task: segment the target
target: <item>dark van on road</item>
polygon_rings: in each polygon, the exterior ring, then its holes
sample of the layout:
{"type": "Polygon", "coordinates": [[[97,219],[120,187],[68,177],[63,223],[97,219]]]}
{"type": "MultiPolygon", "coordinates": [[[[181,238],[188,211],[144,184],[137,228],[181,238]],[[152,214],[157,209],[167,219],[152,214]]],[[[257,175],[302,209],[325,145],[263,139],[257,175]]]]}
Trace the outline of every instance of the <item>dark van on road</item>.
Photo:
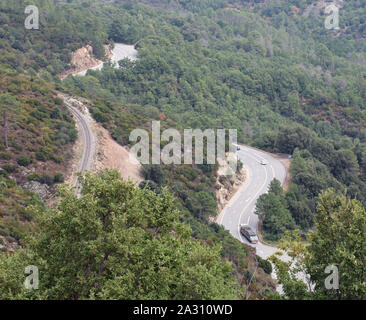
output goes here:
{"type": "Polygon", "coordinates": [[[258,243],[258,238],[256,234],[250,226],[245,224],[241,224],[240,227],[240,231],[248,240],[250,242],[254,244],[258,243]]]}

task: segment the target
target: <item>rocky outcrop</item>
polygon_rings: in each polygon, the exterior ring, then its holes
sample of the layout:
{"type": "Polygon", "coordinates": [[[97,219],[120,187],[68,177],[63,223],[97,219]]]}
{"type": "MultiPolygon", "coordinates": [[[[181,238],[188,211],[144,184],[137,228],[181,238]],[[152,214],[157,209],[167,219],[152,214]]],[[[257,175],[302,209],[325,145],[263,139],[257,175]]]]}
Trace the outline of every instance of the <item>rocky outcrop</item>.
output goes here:
{"type": "Polygon", "coordinates": [[[246,171],[244,167],[233,176],[219,176],[217,180],[216,185],[218,189],[216,193],[218,204],[218,212],[220,213],[226,205],[246,180],[246,171]]]}
{"type": "Polygon", "coordinates": [[[23,186],[23,188],[28,190],[36,194],[44,201],[48,200],[53,194],[50,189],[50,187],[46,184],[42,184],[36,181],[27,181],[23,186]]]}

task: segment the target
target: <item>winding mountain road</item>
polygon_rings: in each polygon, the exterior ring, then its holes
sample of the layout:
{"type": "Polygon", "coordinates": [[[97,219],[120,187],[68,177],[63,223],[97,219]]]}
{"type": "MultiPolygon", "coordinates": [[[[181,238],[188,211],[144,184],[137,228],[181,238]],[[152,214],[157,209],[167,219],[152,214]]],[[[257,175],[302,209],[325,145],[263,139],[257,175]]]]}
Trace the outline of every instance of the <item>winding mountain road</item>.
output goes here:
{"type": "MultiPolygon", "coordinates": [[[[79,101],[66,95],[60,93],[59,95],[76,120],[81,133],[83,146],[82,156],[77,171],[83,174],[87,171],[91,170],[93,165],[95,150],[95,138],[89,123],[89,118],[86,112],[80,111],[87,108],[79,101]]],[[[120,43],[115,43],[114,49],[112,50],[113,56],[110,61],[118,67],[118,61],[128,58],[132,61],[137,60],[138,52],[133,45],[128,45],[120,43]]],[[[103,62],[102,64],[74,74],[75,75],[85,76],[85,75],[89,69],[97,70],[101,70],[104,64],[103,62]]],[[[80,196],[80,190],[78,184],[78,177],[76,176],[73,182],[73,186],[77,187],[77,195],[80,196]]]]}
{"type": "Polygon", "coordinates": [[[286,169],[280,160],[276,159],[269,154],[247,146],[240,146],[241,150],[237,152],[238,157],[243,163],[247,170],[247,180],[245,185],[234,197],[226,207],[222,213],[219,222],[235,237],[242,242],[256,248],[256,254],[265,260],[279,249],[262,243],[260,241],[256,244],[251,244],[240,232],[239,224],[249,224],[254,230],[258,231],[258,216],[254,213],[257,199],[263,194],[267,192],[271,181],[276,178],[283,184],[286,177],[286,169]],[[261,164],[262,160],[266,162],[266,165],[261,164]]]}
{"type": "MultiPolygon", "coordinates": [[[[89,123],[88,117],[76,107],[83,104],[78,101],[69,97],[62,96],[63,100],[65,104],[68,108],[75,118],[80,129],[82,139],[83,147],[82,155],[78,167],[77,172],[81,172],[83,174],[87,171],[91,170],[93,164],[95,149],[95,138],[92,130],[89,123]]],[[[78,177],[75,177],[73,183],[74,186],[78,186],[78,177]]]]}

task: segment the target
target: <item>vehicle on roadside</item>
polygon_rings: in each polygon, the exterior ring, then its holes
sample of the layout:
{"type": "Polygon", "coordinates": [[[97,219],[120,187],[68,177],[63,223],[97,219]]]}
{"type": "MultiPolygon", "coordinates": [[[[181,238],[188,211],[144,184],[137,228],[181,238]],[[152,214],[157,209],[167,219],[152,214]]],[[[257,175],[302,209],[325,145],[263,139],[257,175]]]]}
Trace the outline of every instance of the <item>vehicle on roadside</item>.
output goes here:
{"type": "Polygon", "coordinates": [[[237,146],[237,151],[240,151],[241,150],[240,146],[237,146]]]}
{"type": "Polygon", "coordinates": [[[254,244],[258,243],[258,238],[256,234],[250,226],[246,224],[240,224],[240,231],[248,240],[250,242],[254,244]]]}

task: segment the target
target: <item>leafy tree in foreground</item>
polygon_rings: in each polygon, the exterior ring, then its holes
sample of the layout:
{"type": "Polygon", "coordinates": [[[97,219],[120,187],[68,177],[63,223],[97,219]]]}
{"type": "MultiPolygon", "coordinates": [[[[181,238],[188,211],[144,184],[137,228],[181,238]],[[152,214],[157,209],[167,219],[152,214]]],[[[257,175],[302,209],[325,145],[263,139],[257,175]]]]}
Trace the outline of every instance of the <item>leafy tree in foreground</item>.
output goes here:
{"type": "Polygon", "coordinates": [[[233,275],[231,263],[222,261],[219,247],[209,247],[191,239],[190,229],[179,221],[178,212],[174,209],[173,198],[165,189],[158,195],[148,189],[135,188],[132,182],[123,181],[118,172],[107,170],[98,175],[88,174],[82,183],[82,196],[79,200],[67,185],[60,188],[61,199],[57,209],[53,210],[32,209],[39,216],[41,232],[32,240],[29,248],[0,257],[0,295],[1,299],[26,298],[63,299],[235,299],[240,297],[237,283],[233,275]],[[38,266],[40,277],[39,283],[40,287],[33,296],[24,290],[24,267],[30,264],[38,266]],[[19,256],[28,256],[23,263],[19,256]]]}
{"type": "Polygon", "coordinates": [[[316,286],[316,293],[319,298],[336,299],[366,299],[366,211],[358,200],[348,200],[345,195],[336,195],[333,190],[329,190],[321,194],[318,205],[318,214],[316,220],[317,231],[312,235],[309,253],[308,271],[312,280],[316,286]],[[339,273],[339,290],[326,290],[324,284],[324,280],[327,275],[323,272],[328,265],[334,265],[338,267],[339,273]]]}
{"type": "Polygon", "coordinates": [[[316,221],[316,230],[309,235],[310,246],[306,247],[297,231],[293,235],[287,234],[286,239],[282,242],[281,249],[285,250],[291,259],[287,262],[282,261],[275,255],[269,259],[274,262],[279,281],[283,286],[285,297],[291,299],[357,299],[366,300],[366,211],[358,200],[348,200],[345,195],[337,195],[334,190],[330,189],[321,194],[318,203],[316,221]],[[326,267],[332,265],[338,267],[339,289],[326,289],[325,280],[330,274],[325,273],[326,267]],[[299,271],[308,281],[308,287],[296,275],[299,271]]]}

